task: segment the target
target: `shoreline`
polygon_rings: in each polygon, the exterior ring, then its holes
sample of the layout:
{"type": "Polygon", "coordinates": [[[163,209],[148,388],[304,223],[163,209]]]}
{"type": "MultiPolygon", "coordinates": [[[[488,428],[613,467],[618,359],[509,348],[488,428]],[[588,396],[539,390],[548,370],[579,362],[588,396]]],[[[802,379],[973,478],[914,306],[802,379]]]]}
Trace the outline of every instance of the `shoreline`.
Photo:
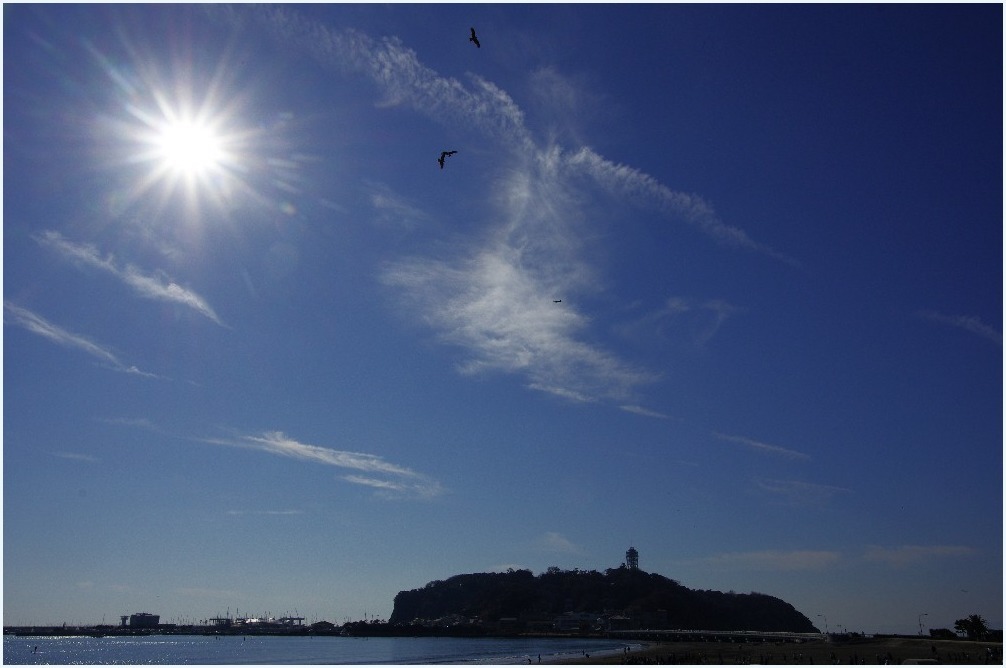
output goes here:
{"type": "Polygon", "coordinates": [[[1003,665],[1003,643],[960,640],[938,640],[927,638],[865,638],[845,641],[820,640],[796,643],[668,642],[646,642],[643,647],[628,652],[560,661],[560,665],[599,665],[698,664],[728,665],[777,664],[803,665],[846,664],[884,665],[911,662],[968,665],[988,664],[1003,665]]]}

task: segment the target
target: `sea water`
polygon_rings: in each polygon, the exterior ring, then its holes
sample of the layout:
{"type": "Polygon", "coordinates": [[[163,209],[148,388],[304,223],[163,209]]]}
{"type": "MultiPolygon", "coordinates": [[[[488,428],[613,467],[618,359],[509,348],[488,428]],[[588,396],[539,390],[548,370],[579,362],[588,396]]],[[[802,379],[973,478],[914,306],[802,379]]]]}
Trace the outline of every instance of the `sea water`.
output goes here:
{"type": "Polygon", "coordinates": [[[117,636],[101,637],[3,636],[3,664],[102,664],[177,664],[490,664],[526,664],[548,663],[585,656],[620,653],[627,645],[614,640],[537,638],[531,639],[443,638],[373,638],[329,636],[212,636],[153,635],[139,637],[117,636]]]}

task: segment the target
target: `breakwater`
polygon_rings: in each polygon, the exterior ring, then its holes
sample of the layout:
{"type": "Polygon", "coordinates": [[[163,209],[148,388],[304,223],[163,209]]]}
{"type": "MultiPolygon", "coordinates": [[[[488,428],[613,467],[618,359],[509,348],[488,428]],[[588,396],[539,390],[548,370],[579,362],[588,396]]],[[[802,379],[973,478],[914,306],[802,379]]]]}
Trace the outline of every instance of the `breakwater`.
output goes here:
{"type": "Polygon", "coordinates": [[[314,628],[306,626],[283,628],[222,627],[216,626],[160,624],[155,628],[137,628],[106,625],[82,626],[4,626],[3,631],[5,636],[44,636],[129,637],[160,635],[204,635],[208,636],[263,635],[305,636],[310,635],[340,635],[342,630],[332,625],[328,628],[314,628]]]}

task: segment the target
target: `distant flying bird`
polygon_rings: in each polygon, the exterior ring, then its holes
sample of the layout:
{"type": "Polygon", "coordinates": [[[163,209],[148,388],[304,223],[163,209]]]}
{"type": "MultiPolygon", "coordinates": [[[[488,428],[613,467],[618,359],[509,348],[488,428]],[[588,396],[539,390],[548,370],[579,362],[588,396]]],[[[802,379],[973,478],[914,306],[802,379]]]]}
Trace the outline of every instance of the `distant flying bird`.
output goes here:
{"type": "Polygon", "coordinates": [[[556,299],[558,300],[553,300],[553,303],[561,303],[562,300],[560,299],[556,299]]]}
{"type": "Polygon", "coordinates": [[[474,27],[470,28],[471,36],[469,37],[469,41],[473,42],[476,47],[480,48],[480,43],[476,35],[474,27]]]}
{"type": "Polygon", "coordinates": [[[439,158],[437,159],[441,169],[444,169],[445,157],[451,156],[457,153],[456,149],[451,151],[442,151],[439,158]]]}

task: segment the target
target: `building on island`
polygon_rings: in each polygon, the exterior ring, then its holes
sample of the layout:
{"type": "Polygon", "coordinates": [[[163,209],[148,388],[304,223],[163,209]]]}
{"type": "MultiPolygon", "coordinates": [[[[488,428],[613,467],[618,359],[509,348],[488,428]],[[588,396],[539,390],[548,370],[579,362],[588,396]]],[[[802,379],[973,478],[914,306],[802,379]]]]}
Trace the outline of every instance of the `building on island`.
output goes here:
{"type": "Polygon", "coordinates": [[[626,552],[626,566],[631,570],[638,570],[638,552],[635,548],[630,546],[630,547],[626,552]]]}

